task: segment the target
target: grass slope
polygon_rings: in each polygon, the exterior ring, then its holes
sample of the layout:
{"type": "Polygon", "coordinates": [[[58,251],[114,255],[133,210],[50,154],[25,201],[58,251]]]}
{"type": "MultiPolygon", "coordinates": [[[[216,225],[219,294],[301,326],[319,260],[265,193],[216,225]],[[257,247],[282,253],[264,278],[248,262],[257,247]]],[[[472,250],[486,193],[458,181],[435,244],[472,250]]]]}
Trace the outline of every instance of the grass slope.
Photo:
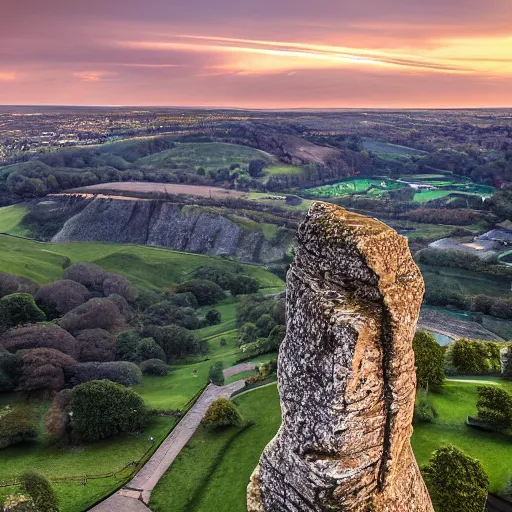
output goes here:
{"type": "Polygon", "coordinates": [[[0,209],[0,232],[20,236],[29,236],[31,231],[21,226],[21,222],[24,216],[27,214],[28,210],[24,205],[13,205],[1,208],[0,209]]]}
{"type": "MultiPolygon", "coordinates": [[[[157,486],[152,496],[151,509],[155,512],[171,511],[176,512],[246,512],[246,486],[250,475],[257,463],[263,449],[277,431],[281,421],[277,386],[269,386],[240,395],[235,400],[245,418],[255,424],[233,439],[233,431],[223,431],[219,434],[213,434],[204,430],[199,430],[157,486]]],[[[512,445],[506,436],[476,431],[466,426],[464,422],[467,415],[476,413],[477,383],[447,382],[441,394],[430,394],[440,416],[434,424],[415,426],[412,441],[414,451],[420,466],[425,464],[434,450],[446,443],[452,443],[482,462],[491,482],[491,490],[498,491],[503,487],[509,475],[512,458],[512,445]]],[[[499,381],[499,385],[512,391],[512,384],[499,381]]],[[[483,379],[482,384],[490,380],[483,379]]]]}

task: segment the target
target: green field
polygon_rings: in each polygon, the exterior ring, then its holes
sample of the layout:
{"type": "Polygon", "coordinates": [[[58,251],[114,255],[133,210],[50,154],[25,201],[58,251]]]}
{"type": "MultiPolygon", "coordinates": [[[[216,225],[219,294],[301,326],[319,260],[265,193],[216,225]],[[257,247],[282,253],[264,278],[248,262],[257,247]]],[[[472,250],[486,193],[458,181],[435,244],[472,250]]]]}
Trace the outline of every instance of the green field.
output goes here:
{"type": "MultiPolygon", "coordinates": [[[[269,386],[243,394],[234,400],[247,420],[255,423],[242,433],[233,427],[215,434],[200,428],[164,476],[153,493],[150,505],[154,512],[208,512],[214,510],[218,512],[246,512],[246,488],[250,475],[256,466],[263,449],[275,434],[280,424],[280,410],[276,386],[269,386]]],[[[432,452],[444,443],[452,443],[481,461],[490,478],[492,491],[500,491],[509,476],[512,455],[512,445],[506,436],[476,431],[466,426],[464,422],[467,415],[476,413],[476,389],[479,384],[471,383],[447,382],[442,393],[430,395],[440,415],[435,424],[415,426],[412,442],[413,448],[420,466],[426,463],[432,452]]],[[[512,383],[499,383],[512,391],[512,383]]]]}
{"type": "Polygon", "coordinates": [[[149,166],[164,167],[169,164],[176,164],[181,167],[192,169],[196,169],[201,167],[207,170],[216,170],[222,168],[228,168],[233,164],[238,164],[246,167],[251,160],[264,160],[270,163],[275,159],[269,154],[259,150],[245,146],[235,144],[223,143],[179,143],[175,148],[157,153],[137,160],[137,165],[143,166],[145,165],[149,166]]]}
{"type": "Polygon", "coordinates": [[[383,192],[400,188],[404,186],[392,180],[386,179],[359,178],[341,181],[330,185],[324,185],[317,187],[306,189],[302,191],[306,196],[325,198],[332,198],[345,195],[358,194],[363,194],[368,193],[373,195],[377,195],[383,192]]]}
{"type": "Polygon", "coordinates": [[[302,174],[303,170],[299,167],[290,165],[286,165],[280,164],[282,165],[275,165],[268,167],[264,169],[264,176],[288,175],[295,175],[302,174]]]}
{"type": "Polygon", "coordinates": [[[0,232],[18,236],[30,236],[30,231],[22,226],[21,227],[21,222],[25,215],[27,214],[28,210],[24,205],[13,205],[1,208],[0,209],[0,232]]]}

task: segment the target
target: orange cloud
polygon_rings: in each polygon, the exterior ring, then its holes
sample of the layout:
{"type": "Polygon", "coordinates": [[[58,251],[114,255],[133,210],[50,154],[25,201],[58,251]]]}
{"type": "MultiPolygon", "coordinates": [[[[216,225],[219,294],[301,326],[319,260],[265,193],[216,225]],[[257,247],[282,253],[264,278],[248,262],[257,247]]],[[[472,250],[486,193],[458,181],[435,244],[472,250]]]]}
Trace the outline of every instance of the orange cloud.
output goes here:
{"type": "Polygon", "coordinates": [[[115,75],[116,74],[111,72],[105,71],[83,71],[79,72],[72,73],[77,77],[86,82],[98,82],[115,75]]]}
{"type": "Polygon", "coordinates": [[[13,72],[4,72],[0,71],[0,81],[11,81],[16,79],[16,74],[13,72]]]}

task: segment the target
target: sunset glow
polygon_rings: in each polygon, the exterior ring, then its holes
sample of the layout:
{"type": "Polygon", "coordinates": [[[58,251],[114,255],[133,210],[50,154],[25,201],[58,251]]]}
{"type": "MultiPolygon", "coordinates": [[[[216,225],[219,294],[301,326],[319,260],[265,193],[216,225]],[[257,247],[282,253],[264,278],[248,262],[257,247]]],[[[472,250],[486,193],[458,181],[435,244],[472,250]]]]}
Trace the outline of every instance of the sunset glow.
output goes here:
{"type": "Polygon", "coordinates": [[[512,6],[508,0],[475,0],[469,5],[461,0],[432,1],[422,7],[403,0],[386,1],[364,0],[357,5],[329,0],[314,2],[263,1],[256,4],[234,5],[226,0],[209,4],[204,0],[193,0],[177,7],[163,1],[117,0],[104,5],[96,0],[82,6],[72,6],[61,0],[24,0],[5,8],[0,36],[4,50],[0,58],[0,103],[21,104],[109,104],[274,107],[413,107],[512,106],[512,6]]]}

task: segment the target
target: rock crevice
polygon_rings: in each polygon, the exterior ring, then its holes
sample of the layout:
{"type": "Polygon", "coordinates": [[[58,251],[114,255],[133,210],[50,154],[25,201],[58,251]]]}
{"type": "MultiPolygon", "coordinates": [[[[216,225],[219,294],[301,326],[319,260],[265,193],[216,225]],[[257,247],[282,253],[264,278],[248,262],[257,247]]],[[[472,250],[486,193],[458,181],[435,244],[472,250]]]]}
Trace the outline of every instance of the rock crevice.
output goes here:
{"type": "Polygon", "coordinates": [[[299,229],[297,252],[287,278],[287,335],[281,346],[279,358],[279,390],[281,399],[282,425],[276,437],[266,448],[251,479],[248,491],[248,512],[342,511],[347,512],[434,512],[410,445],[416,384],[412,342],[424,290],[422,277],[410,254],[406,240],[384,224],[344,210],[331,204],[315,202],[299,229]]]}

